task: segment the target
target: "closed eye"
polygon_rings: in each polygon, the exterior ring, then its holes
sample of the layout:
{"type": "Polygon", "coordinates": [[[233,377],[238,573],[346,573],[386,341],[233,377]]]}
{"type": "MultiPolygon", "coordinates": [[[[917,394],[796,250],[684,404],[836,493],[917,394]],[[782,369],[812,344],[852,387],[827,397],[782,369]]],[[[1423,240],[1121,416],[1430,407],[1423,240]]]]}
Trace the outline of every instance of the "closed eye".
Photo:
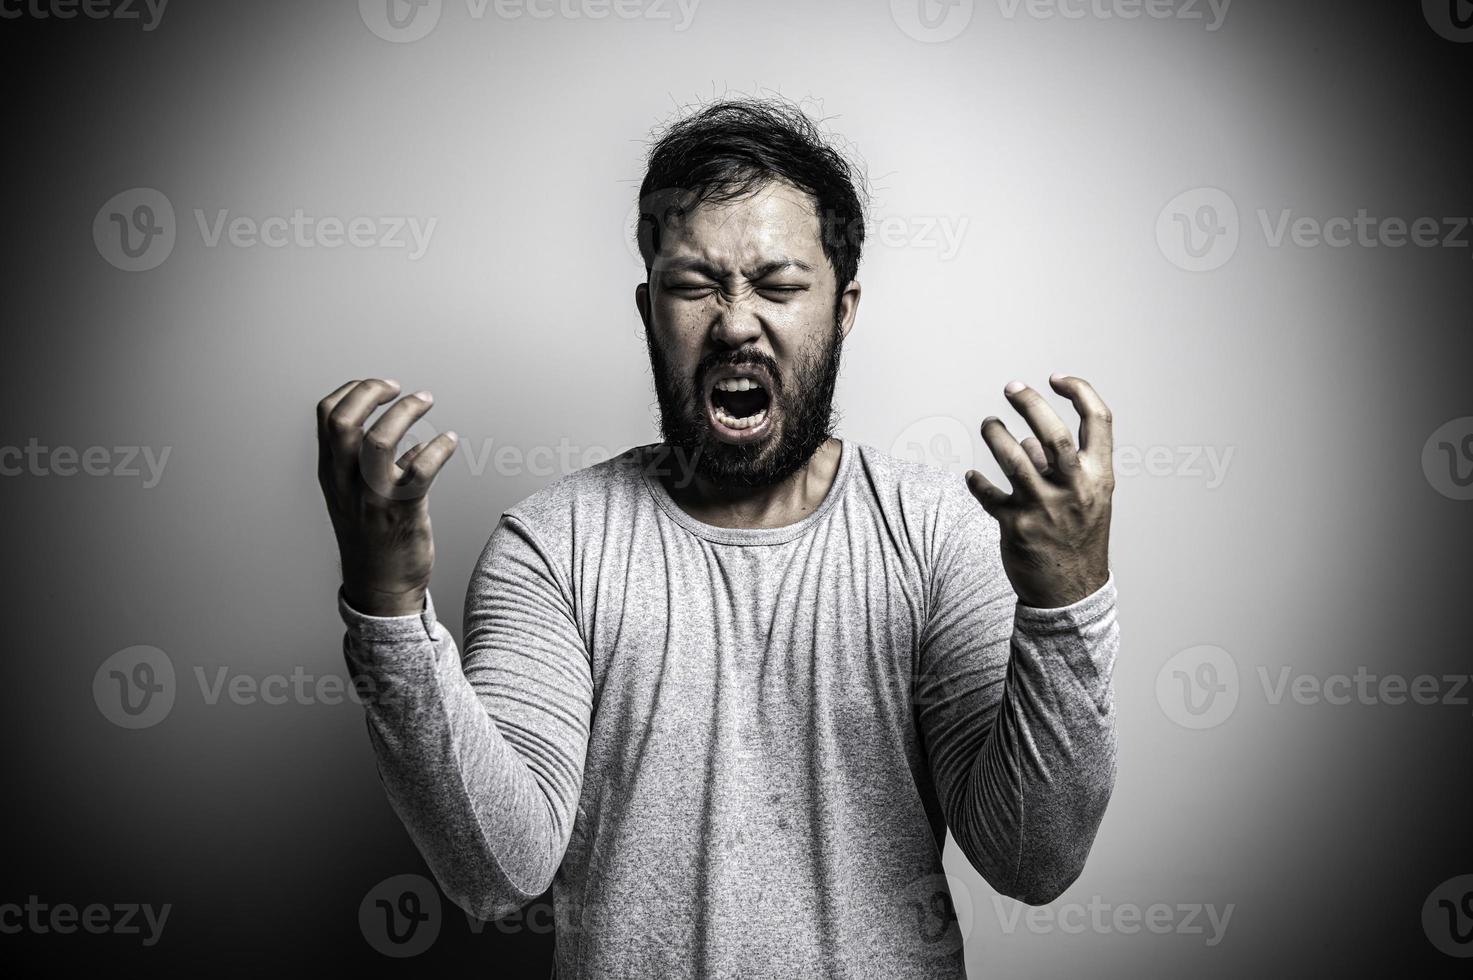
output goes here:
{"type": "Polygon", "coordinates": [[[716,287],[710,284],[698,285],[673,285],[669,287],[669,292],[681,298],[701,298],[709,295],[714,292],[716,287]]]}

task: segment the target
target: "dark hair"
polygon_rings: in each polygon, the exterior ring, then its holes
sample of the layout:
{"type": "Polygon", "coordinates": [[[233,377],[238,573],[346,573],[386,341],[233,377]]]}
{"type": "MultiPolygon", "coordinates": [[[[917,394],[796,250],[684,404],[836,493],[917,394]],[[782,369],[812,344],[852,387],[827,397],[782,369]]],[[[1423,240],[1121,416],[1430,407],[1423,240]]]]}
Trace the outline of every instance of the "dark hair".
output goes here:
{"type": "Polygon", "coordinates": [[[741,199],[776,178],[790,183],[813,197],[823,251],[837,276],[837,296],[856,278],[864,239],[864,221],[860,174],[799,106],[781,99],[742,98],[717,101],[671,124],[651,147],[640,192],[638,243],[648,273],[660,248],[660,231],[671,218],[688,212],[703,202],[723,203],[741,199]]]}

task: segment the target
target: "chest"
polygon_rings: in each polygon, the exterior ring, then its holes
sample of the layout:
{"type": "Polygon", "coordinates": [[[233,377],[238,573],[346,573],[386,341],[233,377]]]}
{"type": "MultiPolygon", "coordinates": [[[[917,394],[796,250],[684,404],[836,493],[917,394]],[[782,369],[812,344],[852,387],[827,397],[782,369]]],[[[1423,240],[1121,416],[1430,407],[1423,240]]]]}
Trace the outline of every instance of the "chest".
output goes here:
{"type": "Polygon", "coordinates": [[[615,712],[629,725],[638,724],[656,732],[702,725],[708,729],[768,733],[773,739],[825,725],[856,732],[900,724],[906,714],[925,613],[919,571],[908,557],[871,529],[828,527],[799,540],[775,545],[737,546],[714,544],[667,526],[636,538],[627,551],[586,559],[578,579],[580,628],[588,644],[594,682],[595,714],[615,712]]]}

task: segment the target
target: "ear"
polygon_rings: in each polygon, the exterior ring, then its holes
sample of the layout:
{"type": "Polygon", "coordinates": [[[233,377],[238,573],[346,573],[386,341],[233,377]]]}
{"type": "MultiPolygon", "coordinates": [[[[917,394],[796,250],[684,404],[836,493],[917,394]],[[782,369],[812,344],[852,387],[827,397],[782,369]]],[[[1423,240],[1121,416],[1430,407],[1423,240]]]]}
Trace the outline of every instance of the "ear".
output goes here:
{"type": "Polygon", "coordinates": [[[855,321],[861,293],[861,287],[858,280],[852,280],[846,287],[839,299],[838,308],[842,336],[846,339],[855,321]]]}
{"type": "Polygon", "coordinates": [[[635,291],[635,303],[643,324],[647,330],[651,328],[651,309],[648,282],[638,284],[635,291]]]}

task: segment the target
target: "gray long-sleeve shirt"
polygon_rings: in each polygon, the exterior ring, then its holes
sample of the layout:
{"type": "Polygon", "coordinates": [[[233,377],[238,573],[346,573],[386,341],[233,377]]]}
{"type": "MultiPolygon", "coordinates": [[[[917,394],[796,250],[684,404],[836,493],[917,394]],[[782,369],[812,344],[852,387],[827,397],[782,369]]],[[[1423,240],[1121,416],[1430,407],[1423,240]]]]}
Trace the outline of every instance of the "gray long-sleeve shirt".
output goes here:
{"type": "Polygon", "coordinates": [[[369,732],[389,798],[448,896],[479,918],[504,917],[553,886],[558,978],[811,976],[957,979],[966,976],[941,858],[947,827],[973,865],[997,891],[1030,903],[1052,900],[1079,875],[1113,786],[1117,738],[1110,678],[1118,645],[1114,581],[1069,608],[1042,610],[1018,605],[1000,562],[997,526],[955,476],[846,441],[833,485],[819,508],[795,524],[775,529],[723,529],[700,523],[678,508],[654,473],[654,447],[644,447],[562,479],[501,515],[467,590],[463,654],[433,613],[385,618],[360,615],[339,598],[349,668],[366,685],[369,732]]]}

